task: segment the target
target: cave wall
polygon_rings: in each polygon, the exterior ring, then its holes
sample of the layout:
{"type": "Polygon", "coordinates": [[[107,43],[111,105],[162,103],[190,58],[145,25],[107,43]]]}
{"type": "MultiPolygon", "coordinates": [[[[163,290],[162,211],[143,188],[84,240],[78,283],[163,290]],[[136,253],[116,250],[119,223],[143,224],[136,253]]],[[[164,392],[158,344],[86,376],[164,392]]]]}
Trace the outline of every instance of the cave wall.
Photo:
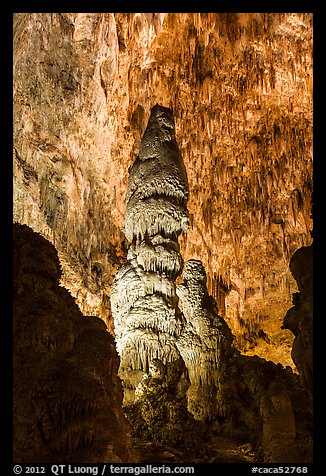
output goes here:
{"type": "Polygon", "coordinates": [[[63,269],[62,282],[76,299],[84,315],[100,315],[113,328],[110,318],[109,294],[114,274],[126,257],[126,244],[123,232],[128,169],[134,161],[153,105],[157,103],[173,108],[177,139],[188,175],[190,227],[186,236],[180,239],[182,257],[201,259],[207,272],[208,291],[214,295],[216,279],[226,284],[225,316],[242,349],[293,366],[290,354],[293,340],[292,332],[279,329],[296,287],[288,267],[290,257],[297,248],[311,243],[312,151],[312,15],[307,13],[250,13],[246,14],[216,13],[23,13],[14,15],[14,220],[28,225],[55,244],[63,269]]]}

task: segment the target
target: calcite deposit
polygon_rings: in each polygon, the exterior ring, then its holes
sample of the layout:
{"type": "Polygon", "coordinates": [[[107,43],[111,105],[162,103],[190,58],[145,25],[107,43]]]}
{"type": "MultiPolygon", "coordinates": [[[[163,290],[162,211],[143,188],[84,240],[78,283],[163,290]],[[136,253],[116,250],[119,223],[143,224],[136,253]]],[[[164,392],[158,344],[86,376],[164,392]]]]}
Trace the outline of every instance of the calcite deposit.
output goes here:
{"type": "Polygon", "coordinates": [[[180,298],[182,309],[186,322],[181,334],[177,341],[177,346],[184,361],[187,369],[191,385],[188,391],[188,409],[197,419],[205,421],[215,419],[218,413],[218,395],[219,389],[223,384],[223,378],[228,370],[226,366],[231,352],[233,337],[229,328],[223,319],[218,314],[218,310],[214,299],[208,293],[206,285],[206,272],[201,262],[197,260],[189,260],[186,264],[183,276],[184,282],[178,286],[177,293],[180,298]]]}
{"type": "MultiPolygon", "coordinates": [[[[311,461],[311,400],[290,368],[285,369],[261,358],[242,356],[233,344],[234,338],[225,320],[220,316],[216,302],[207,289],[206,271],[201,261],[194,259],[187,261],[183,274],[183,282],[175,289],[174,281],[182,268],[175,265],[183,261],[178,251],[178,237],[187,218],[187,200],[186,175],[175,139],[172,111],[157,105],[153,109],[140,146],[140,153],[131,169],[127,192],[126,233],[131,243],[127,261],[117,273],[111,290],[111,304],[115,325],[117,346],[120,356],[120,372],[125,388],[125,411],[132,425],[135,436],[145,435],[148,440],[159,441],[181,449],[192,450],[198,459],[201,453],[198,449],[214,433],[249,441],[265,462],[286,462],[311,461]],[[164,193],[162,183],[173,183],[180,197],[182,188],[185,194],[178,214],[171,213],[171,200],[175,201],[172,185],[168,193],[164,193]],[[170,157],[178,157],[177,167],[170,167],[170,157]],[[158,252],[153,244],[160,237],[158,252]],[[300,413],[302,403],[306,412],[300,413]],[[144,247],[148,260],[143,258],[144,247]],[[157,120],[168,115],[168,120],[157,120]],[[192,434],[192,445],[188,435],[192,434]],[[178,262],[173,258],[179,256],[178,262]]],[[[302,289],[310,286],[310,276],[298,277],[295,255],[291,268],[302,289]]]]}
{"type": "MultiPolygon", "coordinates": [[[[285,368],[270,361],[258,357],[241,355],[233,344],[233,337],[227,323],[219,316],[215,301],[209,294],[206,287],[206,275],[202,263],[197,260],[189,260],[185,265],[184,282],[178,286],[177,292],[180,297],[180,303],[187,323],[177,341],[177,345],[185,362],[190,385],[187,391],[187,408],[198,421],[206,423],[206,432],[213,434],[222,435],[250,443],[258,454],[258,460],[266,462],[312,462],[312,402],[311,397],[300,381],[299,377],[289,367],[285,368]]],[[[301,361],[305,361],[304,352],[301,356],[301,361]]]]}
{"type": "Polygon", "coordinates": [[[135,389],[144,372],[148,372],[152,359],[159,359],[165,364],[179,358],[179,352],[176,346],[176,339],[182,328],[182,317],[177,305],[177,298],[175,290],[175,280],[182,270],[183,262],[179,250],[178,238],[181,232],[188,229],[188,212],[186,206],[188,195],[188,183],[185,169],[175,136],[175,129],[172,111],[157,104],[152,109],[147,128],[142,139],[138,156],[130,170],[126,196],[127,201],[125,231],[126,236],[131,243],[126,262],[118,272],[111,288],[111,306],[114,320],[117,348],[121,359],[120,374],[123,378],[126,389],[135,389]]]}
{"type": "Polygon", "coordinates": [[[16,457],[25,460],[37,454],[45,461],[51,453],[66,457],[68,451],[91,458],[104,457],[121,459],[122,446],[128,452],[129,442],[116,441],[110,424],[101,425],[99,412],[109,416],[128,434],[121,412],[122,391],[116,373],[119,364],[126,402],[139,398],[139,428],[158,443],[161,434],[171,445],[174,428],[179,432],[175,444],[185,447],[193,428],[198,430],[195,447],[205,448],[204,435],[252,446],[260,461],[290,462],[311,460],[312,318],[312,279],[306,263],[311,260],[313,170],[312,137],[313,33],[311,13],[15,13],[14,18],[13,58],[14,120],[13,155],[14,190],[14,222],[26,225],[54,245],[63,272],[58,274],[58,263],[31,252],[31,261],[45,280],[26,278],[22,294],[15,288],[16,309],[15,336],[18,364],[24,372],[15,376],[16,457]],[[65,401],[78,421],[75,426],[62,410],[65,401]],[[113,450],[97,446],[100,438],[113,444],[113,450]],[[58,280],[72,294],[68,298],[61,287],[57,297],[58,280]],[[45,311],[48,296],[52,304],[47,315],[45,311]],[[87,397],[82,393],[89,385],[92,389],[87,397]],[[71,377],[79,374],[84,385],[71,377]],[[111,338],[99,318],[106,322],[111,338]],[[35,350],[46,360],[38,361],[35,350]],[[100,346],[94,357],[94,342],[100,346]],[[87,449],[97,447],[97,456],[87,449]],[[95,374],[103,383],[94,384],[95,374]],[[81,412],[88,417],[79,422],[81,412]]]}

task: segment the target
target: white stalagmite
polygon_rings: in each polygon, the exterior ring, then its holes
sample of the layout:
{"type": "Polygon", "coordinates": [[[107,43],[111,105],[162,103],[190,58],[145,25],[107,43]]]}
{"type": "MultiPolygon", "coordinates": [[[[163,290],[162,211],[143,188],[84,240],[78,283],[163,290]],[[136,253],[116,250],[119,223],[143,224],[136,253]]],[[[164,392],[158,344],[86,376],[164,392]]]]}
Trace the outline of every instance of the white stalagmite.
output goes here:
{"type": "Polygon", "coordinates": [[[153,108],[146,131],[141,142],[139,155],[130,170],[126,199],[125,234],[130,243],[126,264],[117,272],[111,291],[111,306],[115,325],[117,348],[120,358],[120,375],[124,383],[125,393],[125,404],[134,402],[136,394],[141,394],[142,379],[146,376],[153,361],[164,364],[183,359],[191,385],[188,390],[188,409],[199,420],[212,419],[218,410],[218,393],[221,386],[221,376],[225,375],[225,364],[232,341],[232,335],[224,320],[218,316],[216,305],[207,292],[205,270],[201,262],[196,260],[188,260],[184,273],[184,282],[176,290],[175,279],[182,273],[183,263],[177,237],[188,229],[188,213],[187,209],[188,187],[187,176],[175,138],[173,116],[170,110],[157,105],[153,108]],[[182,303],[182,313],[178,306],[179,297],[182,303]]]}
{"type": "Polygon", "coordinates": [[[137,248],[137,263],[146,271],[158,271],[172,277],[179,275],[182,269],[183,261],[179,252],[166,246],[166,244],[161,244],[153,246],[151,243],[142,242],[137,248]]]}
{"type": "Polygon", "coordinates": [[[120,358],[120,375],[123,379],[125,390],[125,403],[133,401],[135,389],[152,361],[157,358],[165,364],[181,358],[176,342],[181,333],[185,323],[178,306],[178,298],[176,294],[175,279],[182,272],[183,262],[179,249],[178,236],[188,230],[188,212],[186,207],[188,196],[188,181],[186,172],[176,140],[172,110],[156,105],[152,109],[148,125],[141,142],[139,154],[130,171],[126,197],[125,235],[131,243],[125,265],[117,272],[111,291],[111,306],[115,325],[117,348],[120,358]]]}
{"type": "Polygon", "coordinates": [[[181,204],[175,204],[164,198],[156,198],[145,198],[135,203],[131,209],[127,210],[126,214],[125,233],[128,240],[132,241],[133,237],[139,235],[143,238],[147,235],[154,237],[162,232],[169,237],[175,233],[177,236],[182,232],[188,231],[188,215],[186,210],[181,204]]]}

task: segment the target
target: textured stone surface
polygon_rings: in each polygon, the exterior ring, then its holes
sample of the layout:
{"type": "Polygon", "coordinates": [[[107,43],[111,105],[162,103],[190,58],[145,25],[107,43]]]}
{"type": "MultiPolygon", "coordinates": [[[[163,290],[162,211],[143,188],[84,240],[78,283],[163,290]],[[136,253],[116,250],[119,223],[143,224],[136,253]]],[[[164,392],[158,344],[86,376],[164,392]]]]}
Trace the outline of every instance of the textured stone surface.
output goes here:
{"type": "Polygon", "coordinates": [[[133,399],[133,392],[143,375],[148,372],[154,359],[161,361],[162,365],[178,360],[180,356],[175,340],[182,330],[183,321],[177,302],[175,287],[175,279],[182,272],[183,261],[179,251],[178,237],[182,231],[186,231],[188,227],[188,213],[186,205],[188,196],[188,185],[186,172],[175,137],[175,129],[172,110],[156,104],[152,109],[148,124],[140,145],[139,154],[130,170],[126,196],[127,201],[125,230],[126,236],[131,243],[126,262],[117,273],[111,289],[111,305],[114,321],[117,346],[120,357],[120,373],[125,385],[125,403],[133,399]]]}
{"type": "Polygon", "coordinates": [[[218,413],[218,390],[223,384],[223,377],[227,370],[226,365],[230,355],[233,337],[229,328],[223,319],[219,316],[215,301],[208,293],[206,285],[206,272],[201,262],[197,260],[188,260],[183,274],[184,282],[178,286],[177,290],[186,324],[177,340],[177,346],[184,361],[187,369],[191,385],[188,391],[188,409],[198,420],[207,421],[215,419],[218,413]]]}
{"type": "MultiPolygon", "coordinates": [[[[166,174],[165,154],[169,163],[169,152],[178,148],[171,141],[171,136],[163,134],[166,122],[159,123],[157,118],[168,114],[169,131],[173,130],[172,112],[155,105],[141,144],[145,143],[148,151],[146,160],[150,167],[157,159],[160,164],[160,175],[146,174],[147,168],[143,167],[141,175],[138,171],[139,163],[138,157],[131,169],[127,195],[126,225],[131,222],[129,237],[132,244],[128,253],[128,260],[119,270],[112,286],[111,303],[115,324],[117,345],[121,360],[120,371],[125,387],[125,409],[136,437],[169,445],[183,451],[193,451],[195,458],[206,457],[207,442],[214,435],[222,435],[252,444],[262,462],[311,462],[311,400],[300,385],[299,378],[292,371],[260,358],[240,355],[233,344],[234,338],[225,320],[219,315],[215,299],[208,293],[206,271],[201,261],[194,259],[187,261],[183,274],[183,282],[174,290],[174,279],[181,270],[165,265],[171,250],[178,255],[178,234],[182,232],[183,219],[187,217],[186,200],[181,211],[175,218],[166,213],[166,221],[157,218],[170,207],[171,195],[163,195],[159,181],[174,181],[173,171],[166,174]],[[306,404],[306,414],[298,412],[298,397],[306,404]],[[158,238],[162,252],[154,253],[152,241],[158,238]],[[140,263],[138,257],[145,250],[151,256],[140,263]],[[148,199],[160,202],[160,206],[148,208],[148,199]],[[143,178],[140,192],[135,184],[139,175],[143,178]],[[164,136],[165,147],[160,146],[160,139],[164,136]],[[151,184],[154,176],[156,184],[155,189],[151,184]],[[176,297],[180,297],[181,313],[176,297]],[[161,224],[161,230],[156,226],[157,222],[161,224]],[[136,212],[137,220],[132,220],[136,212]]],[[[176,182],[180,173],[177,167],[176,182]]]]}
{"type": "Polygon", "coordinates": [[[125,407],[126,414],[132,425],[134,436],[148,441],[159,442],[182,452],[183,458],[188,452],[192,452],[191,458],[205,458],[205,445],[210,436],[204,423],[196,420],[187,408],[186,390],[188,387],[188,383],[184,376],[185,372],[185,363],[179,358],[164,364],[158,359],[153,359],[150,364],[148,373],[144,374],[142,379],[136,390],[136,397],[135,402],[125,407]]]}
{"type": "Polygon", "coordinates": [[[294,306],[287,311],[284,320],[283,327],[291,330],[295,336],[293,344],[292,355],[293,360],[299,371],[299,374],[305,386],[312,394],[313,390],[313,246],[299,248],[291,257],[290,264],[291,272],[298,285],[299,293],[293,294],[293,302],[294,306]]]}
{"type": "Polygon", "coordinates": [[[244,356],[234,347],[231,333],[225,321],[217,313],[217,309],[213,299],[208,293],[206,286],[206,277],[202,264],[196,260],[189,260],[186,265],[184,275],[186,282],[178,287],[178,293],[187,324],[177,341],[177,345],[186,364],[191,385],[188,390],[188,409],[196,419],[207,424],[207,431],[219,436],[223,436],[243,442],[250,442],[256,453],[258,461],[286,463],[293,462],[312,462],[312,400],[301,384],[299,377],[290,369],[255,356],[244,356]]]}
{"type": "Polygon", "coordinates": [[[291,353],[293,335],[289,330],[279,331],[284,315],[291,304],[291,295],[297,288],[288,268],[289,258],[297,248],[311,244],[312,140],[312,15],[308,13],[156,13],[20,13],[14,19],[14,217],[17,222],[26,223],[55,244],[63,269],[62,281],[76,299],[84,315],[97,315],[110,322],[109,294],[114,274],[127,257],[123,229],[125,217],[125,199],[129,168],[134,161],[153,106],[158,103],[173,109],[178,144],[188,173],[190,225],[188,235],[180,240],[183,259],[201,259],[206,270],[208,291],[215,297],[220,279],[226,286],[225,317],[237,339],[238,348],[292,366],[291,353]]]}
{"type": "Polygon", "coordinates": [[[48,241],[25,225],[15,224],[13,236],[14,263],[14,322],[13,327],[14,343],[14,385],[13,389],[14,423],[14,463],[67,462],[119,462],[136,461],[132,448],[131,429],[122,412],[123,393],[120,380],[117,375],[119,363],[114,341],[102,320],[97,317],[84,317],[68,291],[59,286],[61,271],[55,248],[48,241]]]}

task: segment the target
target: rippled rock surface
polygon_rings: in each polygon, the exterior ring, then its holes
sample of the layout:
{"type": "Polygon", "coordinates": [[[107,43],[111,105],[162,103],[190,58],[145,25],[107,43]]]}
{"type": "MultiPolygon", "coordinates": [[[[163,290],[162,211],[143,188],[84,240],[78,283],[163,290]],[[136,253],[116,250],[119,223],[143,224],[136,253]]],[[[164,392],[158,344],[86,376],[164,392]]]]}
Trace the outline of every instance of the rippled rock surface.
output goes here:
{"type": "Polygon", "coordinates": [[[13,363],[14,367],[13,382],[13,431],[14,459],[15,463],[46,462],[135,462],[135,455],[132,450],[131,429],[122,411],[123,394],[118,372],[119,361],[113,337],[108,333],[104,322],[97,317],[83,316],[69,292],[59,285],[61,270],[56,250],[51,243],[25,225],[15,224],[13,233],[14,269],[14,282],[13,363]]]}
{"type": "Polygon", "coordinates": [[[126,196],[126,211],[125,234],[131,244],[126,262],[117,273],[111,291],[111,306],[114,319],[117,347],[121,359],[120,370],[126,389],[125,400],[133,399],[134,390],[144,374],[149,371],[150,363],[155,359],[161,360],[163,364],[178,360],[180,356],[176,343],[184,324],[184,319],[178,307],[178,298],[176,294],[175,280],[182,272],[183,264],[178,241],[179,234],[188,230],[188,213],[187,209],[188,189],[187,175],[175,137],[175,129],[172,111],[157,104],[152,109],[148,124],[140,145],[139,155],[130,170],[126,196]]]}

